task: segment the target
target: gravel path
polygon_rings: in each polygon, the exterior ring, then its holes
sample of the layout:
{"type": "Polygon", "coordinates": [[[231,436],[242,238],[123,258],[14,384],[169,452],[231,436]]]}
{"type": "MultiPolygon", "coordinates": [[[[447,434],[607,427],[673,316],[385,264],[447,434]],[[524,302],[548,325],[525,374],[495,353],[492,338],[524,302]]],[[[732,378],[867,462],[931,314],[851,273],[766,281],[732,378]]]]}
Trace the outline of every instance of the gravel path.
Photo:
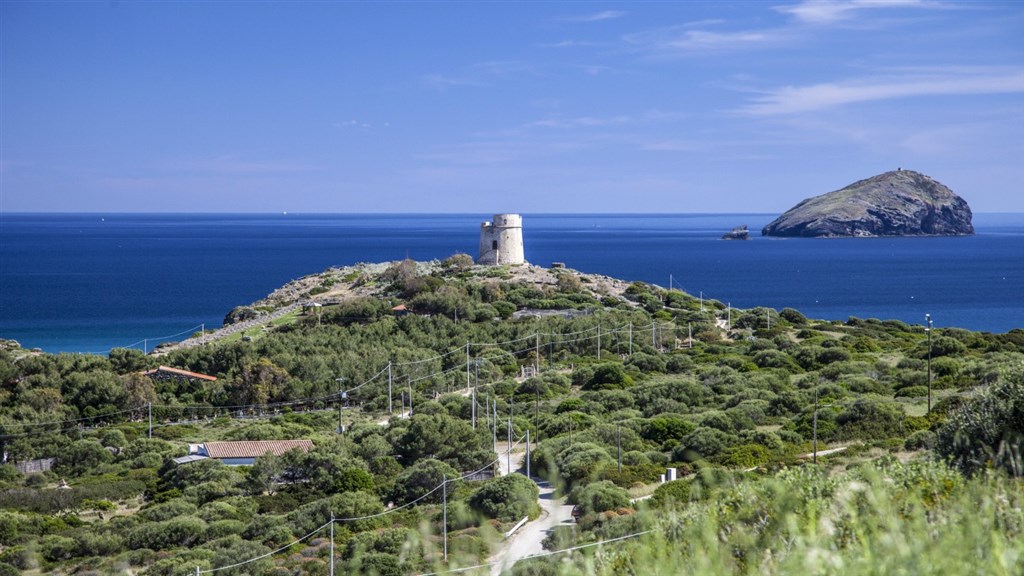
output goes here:
{"type": "Polygon", "coordinates": [[[495,562],[491,570],[491,576],[498,576],[511,567],[518,561],[544,551],[542,542],[556,526],[573,524],[572,512],[573,506],[565,503],[565,498],[555,498],[555,488],[545,481],[538,481],[539,490],[539,503],[542,510],[540,517],[526,524],[503,544],[500,550],[491,558],[491,562],[495,562]]]}

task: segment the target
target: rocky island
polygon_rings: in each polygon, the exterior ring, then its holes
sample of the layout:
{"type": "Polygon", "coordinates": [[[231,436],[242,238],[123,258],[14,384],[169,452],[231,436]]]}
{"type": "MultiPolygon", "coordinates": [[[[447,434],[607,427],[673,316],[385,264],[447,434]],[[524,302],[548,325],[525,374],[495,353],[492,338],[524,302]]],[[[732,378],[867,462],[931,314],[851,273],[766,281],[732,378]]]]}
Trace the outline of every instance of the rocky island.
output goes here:
{"type": "Polygon", "coordinates": [[[804,200],[763,228],[761,235],[787,237],[868,237],[891,236],[957,236],[974,234],[971,209],[966,202],[947,187],[928,176],[914,171],[898,169],[856,182],[839,190],[804,200]]]}
{"type": "Polygon", "coordinates": [[[722,236],[723,240],[749,240],[749,230],[746,224],[736,227],[722,236]]]}

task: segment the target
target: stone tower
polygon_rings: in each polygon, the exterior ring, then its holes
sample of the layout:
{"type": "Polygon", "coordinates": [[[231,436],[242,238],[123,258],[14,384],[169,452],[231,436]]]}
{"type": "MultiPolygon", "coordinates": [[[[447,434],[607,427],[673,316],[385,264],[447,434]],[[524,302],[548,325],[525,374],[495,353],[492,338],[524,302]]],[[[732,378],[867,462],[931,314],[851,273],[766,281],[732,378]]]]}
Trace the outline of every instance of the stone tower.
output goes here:
{"type": "Polygon", "coordinates": [[[489,265],[497,265],[506,264],[517,265],[525,263],[522,230],[522,217],[518,214],[495,214],[492,222],[482,222],[481,227],[478,264],[489,265]]]}

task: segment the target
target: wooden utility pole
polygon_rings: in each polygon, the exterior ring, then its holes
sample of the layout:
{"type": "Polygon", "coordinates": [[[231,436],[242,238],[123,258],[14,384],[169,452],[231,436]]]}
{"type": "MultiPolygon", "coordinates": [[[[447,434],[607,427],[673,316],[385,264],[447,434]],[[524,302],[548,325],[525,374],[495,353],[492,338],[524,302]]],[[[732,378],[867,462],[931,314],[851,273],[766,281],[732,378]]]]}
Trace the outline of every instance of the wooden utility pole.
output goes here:
{"type": "Polygon", "coordinates": [[[927,368],[928,384],[927,413],[930,414],[932,405],[932,372],[931,368],[932,346],[932,320],[930,314],[926,314],[926,319],[927,325],[926,329],[928,340],[927,368]]]}
{"type": "Polygon", "coordinates": [[[388,372],[388,407],[389,415],[393,413],[393,405],[392,407],[393,397],[392,388],[393,382],[392,361],[389,361],[388,368],[387,366],[388,372]]]}
{"type": "Polygon", "coordinates": [[[621,425],[617,423],[617,471],[620,475],[621,473],[621,425]]]}
{"type": "Polygon", "coordinates": [[[443,477],[443,522],[442,520],[443,528],[443,557],[445,562],[447,562],[448,551],[447,538],[447,478],[445,474],[443,477]]]}
{"type": "Polygon", "coordinates": [[[818,390],[819,389],[815,388],[815,403],[813,415],[813,423],[812,427],[813,431],[813,463],[816,464],[817,462],[817,431],[818,397],[818,390]]]}

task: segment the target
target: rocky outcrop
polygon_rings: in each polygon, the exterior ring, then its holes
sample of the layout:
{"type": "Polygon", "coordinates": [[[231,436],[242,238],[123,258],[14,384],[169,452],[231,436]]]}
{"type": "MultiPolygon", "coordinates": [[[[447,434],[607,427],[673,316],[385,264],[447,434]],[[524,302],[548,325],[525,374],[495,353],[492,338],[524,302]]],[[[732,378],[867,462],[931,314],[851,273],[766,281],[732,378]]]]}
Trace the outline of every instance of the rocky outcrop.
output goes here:
{"type": "Polygon", "coordinates": [[[727,240],[749,240],[749,230],[747,225],[742,225],[733,229],[722,236],[722,239],[727,240]]]}
{"type": "Polygon", "coordinates": [[[908,170],[896,170],[856,182],[842,189],[805,200],[800,203],[763,228],[762,235],[792,237],[866,237],[889,236],[954,236],[974,234],[971,209],[966,202],[947,187],[926,175],[908,170]]]}

